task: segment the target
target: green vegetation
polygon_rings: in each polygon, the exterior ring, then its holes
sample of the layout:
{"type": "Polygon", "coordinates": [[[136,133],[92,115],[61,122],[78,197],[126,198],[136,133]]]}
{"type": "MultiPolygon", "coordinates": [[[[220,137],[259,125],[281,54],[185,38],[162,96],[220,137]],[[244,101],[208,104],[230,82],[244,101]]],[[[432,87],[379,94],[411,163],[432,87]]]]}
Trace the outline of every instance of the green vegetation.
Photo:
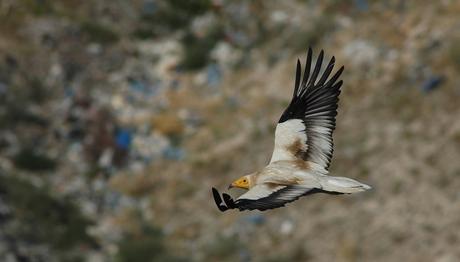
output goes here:
{"type": "Polygon", "coordinates": [[[99,23],[97,23],[90,21],[83,21],[80,26],[81,31],[87,36],[90,41],[97,42],[103,44],[109,44],[117,42],[119,40],[119,36],[113,31],[110,28],[103,25],[99,23]]]}
{"type": "Polygon", "coordinates": [[[41,1],[33,0],[21,0],[22,4],[33,14],[39,16],[43,16],[51,14],[55,11],[53,6],[52,4],[53,0],[39,0],[41,1]]]}
{"type": "Polygon", "coordinates": [[[83,217],[78,208],[74,203],[65,198],[56,198],[49,193],[45,188],[38,188],[26,181],[13,176],[2,176],[0,178],[0,194],[2,198],[12,210],[12,215],[15,221],[19,225],[10,229],[11,237],[18,241],[23,241],[34,244],[46,244],[61,252],[69,250],[77,245],[95,246],[95,240],[86,233],[86,229],[91,223],[87,218],[83,217]]]}
{"type": "Polygon", "coordinates": [[[299,245],[300,246],[294,247],[292,252],[286,255],[277,255],[271,256],[265,261],[270,262],[280,262],[299,261],[310,261],[311,257],[306,250],[299,245]]]}
{"type": "Polygon", "coordinates": [[[306,47],[310,46],[314,46],[318,44],[324,36],[334,29],[334,24],[333,19],[327,17],[332,15],[325,14],[318,18],[313,21],[313,25],[305,29],[298,31],[294,31],[291,36],[287,38],[288,42],[287,44],[291,47],[293,51],[298,52],[304,52],[306,47]]]}
{"type": "Polygon", "coordinates": [[[450,45],[449,52],[449,56],[456,68],[460,70],[460,37],[453,39],[450,45]]]}
{"type": "Polygon", "coordinates": [[[238,256],[238,252],[241,250],[242,246],[237,237],[230,237],[218,236],[206,249],[207,261],[217,261],[223,259],[221,258],[226,258],[225,261],[232,261],[236,260],[236,256],[238,256]]]}
{"type": "Polygon", "coordinates": [[[57,161],[37,152],[30,148],[24,148],[13,157],[13,162],[16,167],[20,169],[32,171],[46,171],[55,169],[57,165],[57,161]]]}
{"type": "Polygon", "coordinates": [[[163,261],[167,262],[180,261],[184,261],[168,253],[168,251],[164,245],[163,240],[163,236],[160,230],[157,229],[150,226],[145,226],[142,233],[138,234],[130,234],[125,237],[119,244],[119,248],[118,253],[116,257],[117,262],[163,261]]]}
{"type": "Polygon", "coordinates": [[[194,35],[190,33],[184,36],[181,42],[182,42],[184,49],[184,55],[181,63],[184,69],[189,70],[196,70],[201,68],[205,66],[209,61],[209,54],[219,40],[223,37],[223,33],[222,29],[218,26],[209,31],[207,35],[201,38],[199,38],[194,35]]]}
{"type": "Polygon", "coordinates": [[[160,5],[157,11],[151,14],[144,14],[140,19],[148,24],[157,31],[164,31],[166,32],[181,29],[188,26],[189,22],[195,17],[204,13],[210,9],[211,5],[210,1],[208,0],[185,1],[181,0],[170,0],[160,5]]]}
{"type": "Polygon", "coordinates": [[[42,81],[37,77],[29,80],[28,83],[30,89],[28,92],[28,97],[32,103],[36,103],[40,104],[46,101],[49,96],[49,94],[46,89],[42,81]]]}
{"type": "Polygon", "coordinates": [[[11,127],[21,123],[25,123],[30,125],[34,125],[42,127],[46,127],[48,124],[48,120],[34,113],[28,111],[23,107],[19,104],[9,104],[4,106],[4,109],[0,111],[0,127],[11,127]]]}

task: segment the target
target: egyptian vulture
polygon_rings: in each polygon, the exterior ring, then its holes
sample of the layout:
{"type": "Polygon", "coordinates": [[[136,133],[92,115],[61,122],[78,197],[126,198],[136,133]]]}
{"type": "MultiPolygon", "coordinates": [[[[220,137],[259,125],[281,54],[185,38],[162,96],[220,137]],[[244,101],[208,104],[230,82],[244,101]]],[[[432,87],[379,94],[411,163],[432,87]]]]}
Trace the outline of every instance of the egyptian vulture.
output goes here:
{"type": "Polygon", "coordinates": [[[345,68],[343,66],[330,77],[336,60],[333,56],[321,75],[320,73],[324,55],[323,50],[319,54],[314,67],[311,73],[312,61],[312,49],[309,47],[304,72],[301,80],[301,62],[297,60],[296,76],[292,100],[281,116],[276,127],[275,134],[274,150],[269,164],[261,170],[244,176],[230,184],[229,189],[235,187],[249,190],[234,201],[230,195],[224,193],[221,198],[220,194],[216,189],[212,188],[213,197],[220,211],[225,211],[229,209],[250,210],[258,209],[262,211],[280,207],[303,196],[316,193],[339,194],[349,194],[367,190],[372,187],[349,178],[329,176],[328,170],[333,152],[333,143],[332,134],[335,128],[335,119],[337,112],[340,91],[343,81],[338,79],[345,68]]]}

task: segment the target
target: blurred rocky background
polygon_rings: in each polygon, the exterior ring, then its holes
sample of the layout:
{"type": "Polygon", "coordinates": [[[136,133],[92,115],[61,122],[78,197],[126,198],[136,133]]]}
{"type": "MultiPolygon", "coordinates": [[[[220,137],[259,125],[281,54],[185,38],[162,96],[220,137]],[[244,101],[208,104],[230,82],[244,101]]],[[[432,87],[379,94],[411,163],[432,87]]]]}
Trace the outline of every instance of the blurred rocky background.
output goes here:
{"type": "Polygon", "coordinates": [[[131,261],[460,261],[460,2],[455,0],[428,1],[400,0],[373,1],[369,0],[289,0],[285,1],[169,0],[0,0],[0,261],[131,261]],[[346,67],[335,138],[335,153],[330,173],[358,179],[374,186],[371,192],[349,196],[310,196],[280,209],[264,212],[218,212],[209,190],[215,185],[223,191],[231,180],[266,165],[271,154],[275,124],[292,94],[296,58],[303,60],[310,45],[317,54],[322,49],[346,67]]]}

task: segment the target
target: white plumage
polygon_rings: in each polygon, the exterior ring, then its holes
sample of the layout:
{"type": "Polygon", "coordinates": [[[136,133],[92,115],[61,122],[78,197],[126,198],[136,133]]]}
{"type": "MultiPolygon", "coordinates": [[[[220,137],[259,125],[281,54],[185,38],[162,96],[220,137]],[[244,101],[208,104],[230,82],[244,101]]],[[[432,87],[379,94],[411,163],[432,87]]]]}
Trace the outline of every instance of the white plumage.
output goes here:
{"type": "Polygon", "coordinates": [[[295,155],[287,150],[286,145],[290,145],[296,142],[296,141],[300,141],[300,143],[304,148],[302,149],[306,150],[307,148],[306,142],[307,138],[306,134],[304,133],[305,127],[301,119],[292,119],[291,120],[278,124],[275,131],[275,140],[274,149],[270,163],[282,160],[291,160],[295,159],[295,155]]]}
{"type": "Polygon", "coordinates": [[[337,104],[342,82],[339,78],[343,70],[342,66],[333,76],[329,77],[335,64],[335,57],[332,58],[321,76],[319,76],[324,54],[322,50],[311,73],[312,52],[309,48],[302,81],[300,81],[301,75],[301,66],[298,60],[297,65],[296,77],[293,97],[289,105],[283,113],[276,127],[274,147],[270,163],[260,171],[244,176],[232,183],[230,187],[237,187],[249,189],[235,201],[227,194],[223,194],[223,201],[217,190],[213,188],[213,195],[216,203],[221,211],[236,208],[240,210],[251,210],[255,209],[264,210],[280,207],[305,195],[316,193],[339,194],[355,193],[367,190],[372,187],[349,178],[328,176],[328,170],[333,152],[333,143],[332,134],[335,128],[335,118],[337,114],[337,104]]]}

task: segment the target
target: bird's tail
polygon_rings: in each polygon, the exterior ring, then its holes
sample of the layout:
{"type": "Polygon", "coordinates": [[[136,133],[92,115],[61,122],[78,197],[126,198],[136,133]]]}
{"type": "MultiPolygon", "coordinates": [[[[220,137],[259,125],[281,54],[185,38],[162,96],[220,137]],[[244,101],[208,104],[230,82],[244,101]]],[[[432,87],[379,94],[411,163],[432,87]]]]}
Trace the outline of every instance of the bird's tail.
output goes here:
{"type": "Polygon", "coordinates": [[[320,178],[320,182],[323,190],[331,192],[344,193],[353,193],[365,191],[370,189],[372,188],[368,185],[364,184],[352,179],[344,177],[324,176],[320,178]]]}

